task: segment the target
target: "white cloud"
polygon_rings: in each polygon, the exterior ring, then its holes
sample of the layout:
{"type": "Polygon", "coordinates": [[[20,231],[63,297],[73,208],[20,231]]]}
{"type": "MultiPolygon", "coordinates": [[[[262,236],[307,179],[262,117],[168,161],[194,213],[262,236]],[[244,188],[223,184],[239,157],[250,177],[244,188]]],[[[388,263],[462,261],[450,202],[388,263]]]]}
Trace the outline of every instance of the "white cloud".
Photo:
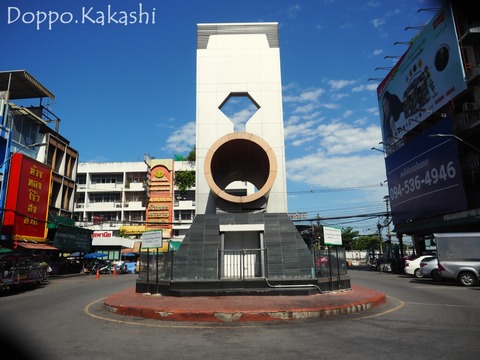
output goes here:
{"type": "Polygon", "coordinates": [[[380,30],[385,23],[385,20],[384,19],[380,19],[376,18],[378,19],[374,19],[369,22],[376,28],[380,28],[380,30]]]}
{"type": "Polygon", "coordinates": [[[357,82],[354,80],[329,80],[327,83],[329,84],[331,89],[334,90],[338,90],[351,85],[355,84],[357,82]]]}
{"type": "Polygon", "coordinates": [[[357,155],[355,156],[341,156],[329,157],[325,153],[319,152],[301,158],[293,159],[288,161],[286,166],[288,179],[292,181],[304,183],[316,189],[323,188],[330,188],[334,189],[352,187],[356,187],[380,183],[386,177],[385,172],[383,157],[373,154],[366,156],[357,155]]]}
{"type": "Polygon", "coordinates": [[[184,125],[175,131],[168,137],[166,145],[166,149],[180,153],[187,153],[192,150],[193,146],[195,145],[196,135],[196,126],[195,122],[189,122],[184,125]]]}

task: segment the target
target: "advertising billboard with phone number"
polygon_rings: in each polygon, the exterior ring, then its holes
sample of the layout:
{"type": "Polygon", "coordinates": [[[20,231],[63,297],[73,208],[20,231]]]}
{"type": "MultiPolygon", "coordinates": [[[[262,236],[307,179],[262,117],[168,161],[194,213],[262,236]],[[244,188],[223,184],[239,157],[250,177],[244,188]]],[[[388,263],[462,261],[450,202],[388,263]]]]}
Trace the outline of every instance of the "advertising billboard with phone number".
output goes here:
{"type": "Polygon", "coordinates": [[[392,218],[395,225],[409,221],[441,214],[446,214],[467,209],[467,203],[458,156],[457,144],[454,137],[431,137],[432,134],[453,134],[452,117],[447,117],[389,156],[385,160],[391,205],[392,218]]]}

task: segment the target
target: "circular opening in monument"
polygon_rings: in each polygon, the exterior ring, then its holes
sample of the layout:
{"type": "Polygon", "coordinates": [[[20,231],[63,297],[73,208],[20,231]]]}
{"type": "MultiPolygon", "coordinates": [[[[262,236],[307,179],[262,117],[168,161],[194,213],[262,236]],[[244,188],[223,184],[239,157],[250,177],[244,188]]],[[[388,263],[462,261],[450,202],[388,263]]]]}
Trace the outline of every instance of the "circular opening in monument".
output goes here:
{"type": "Polygon", "coordinates": [[[205,175],[208,183],[212,191],[218,196],[225,200],[236,203],[245,203],[254,201],[268,194],[273,184],[277,170],[275,154],[268,144],[262,139],[255,135],[247,133],[233,133],[225,136],[216,141],[212,146],[207,153],[205,161],[205,175]],[[249,193],[239,193],[229,190],[228,185],[238,181],[245,182],[251,184],[250,188],[254,187],[254,191],[249,193]]]}

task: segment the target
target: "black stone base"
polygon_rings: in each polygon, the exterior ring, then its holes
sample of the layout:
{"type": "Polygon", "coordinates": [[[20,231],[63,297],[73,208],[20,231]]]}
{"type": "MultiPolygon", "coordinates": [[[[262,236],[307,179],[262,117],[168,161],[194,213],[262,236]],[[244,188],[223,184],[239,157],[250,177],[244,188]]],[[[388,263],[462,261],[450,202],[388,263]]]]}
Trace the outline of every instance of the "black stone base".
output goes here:
{"type": "Polygon", "coordinates": [[[235,280],[197,281],[193,280],[189,281],[172,281],[146,282],[146,280],[137,279],[136,288],[136,293],[159,293],[165,296],[220,296],[233,295],[237,296],[244,295],[277,296],[310,295],[331,291],[351,289],[350,278],[348,276],[332,279],[314,279],[279,281],[262,279],[235,280]]]}

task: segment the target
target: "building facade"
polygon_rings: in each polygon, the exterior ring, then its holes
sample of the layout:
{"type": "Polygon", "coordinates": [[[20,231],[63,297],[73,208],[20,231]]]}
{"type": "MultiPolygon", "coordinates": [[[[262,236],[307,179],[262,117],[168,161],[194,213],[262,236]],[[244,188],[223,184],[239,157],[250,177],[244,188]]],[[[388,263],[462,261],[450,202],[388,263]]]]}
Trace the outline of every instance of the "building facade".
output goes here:
{"type": "Polygon", "coordinates": [[[186,161],[174,161],[169,159],[159,160],[146,157],[144,162],[128,162],[80,163],[78,167],[77,186],[75,201],[75,217],[76,225],[98,232],[111,230],[116,237],[140,238],[144,231],[163,229],[163,237],[175,241],[181,241],[193,220],[195,213],[195,187],[182,192],[172,184],[173,177],[167,181],[163,181],[165,172],[186,171],[194,171],[194,163],[186,161]],[[158,196],[160,190],[166,191],[166,195],[162,194],[158,196]],[[157,171],[160,166],[164,172],[157,171]]]}
{"type": "Polygon", "coordinates": [[[417,253],[422,254],[426,249],[434,245],[433,234],[440,232],[480,232],[480,193],[478,185],[480,178],[480,38],[479,17],[472,4],[460,2],[446,2],[412,40],[409,47],[377,89],[381,119],[386,171],[394,230],[401,243],[402,236],[410,235],[414,241],[417,253]]]}
{"type": "Polygon", "coordinates": [[[78,152],[71,146],[69,141],[59,133],[60,119],[49,108],[47,102],[55,99],[54,95],[27,72],[23,70],[0,72],[0,93],[2,91],[0,152],[2,180],[2,241],[13,242],[15,246],[28,244],[29,248],[42,248],[42,244],[52,243],[59,223],[69,222],[73,225],[74,194],[78,162],[78,152]],[[29,193],[29,198],[22,199],[22,193],[29,193]],[[33,236],[29,227],[39,232],[33,236]],[[20,188],[24,177],[26,182],[24,188],[20,188]],[[20,176],[25,169],[26,174],[20,176]],[[30,105],[35,101],[37,105],[30,105]],[[21,161],[27,165],[20,165],[21,161]],[[28,169],[21,168],[28,165],[28,169]],[[23,227],[17,225],[22,222],[23,227]],[[9,172],[16,170],[15,174],[9,172]]]}

